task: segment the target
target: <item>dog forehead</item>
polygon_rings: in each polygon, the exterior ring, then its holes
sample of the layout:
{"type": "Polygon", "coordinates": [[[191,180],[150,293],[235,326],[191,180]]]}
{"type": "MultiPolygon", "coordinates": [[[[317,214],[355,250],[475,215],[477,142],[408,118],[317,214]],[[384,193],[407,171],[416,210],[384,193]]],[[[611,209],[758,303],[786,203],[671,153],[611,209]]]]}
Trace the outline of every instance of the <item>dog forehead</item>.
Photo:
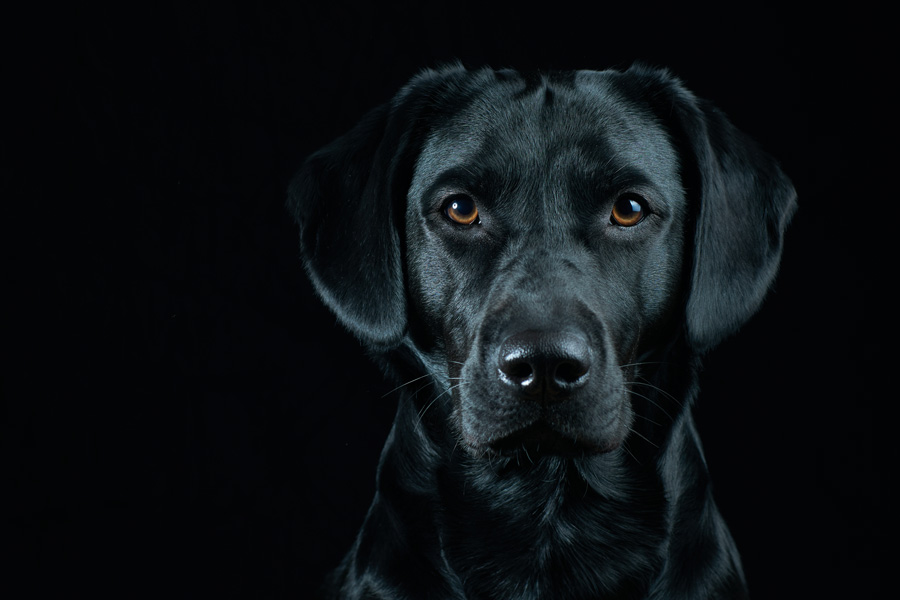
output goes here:
{"type": "Polygon", "coordinates": [[[451,104],[455,108],[430,129],[416,163],[415,176],[420,180],[457,168],[471,169],[475,164],[480,168],[503,172],[546,174],[546,169],[568,164],[588,170],[605,168],[613,170],[628,166],[644,172],[651,178],[670,181],[678,176],[678,158],[665,129],[654,116],[649,106],[619,92],[613,77],[607,72],[580,71],[557,76],[509,77],[488,81],[451,104]]]}

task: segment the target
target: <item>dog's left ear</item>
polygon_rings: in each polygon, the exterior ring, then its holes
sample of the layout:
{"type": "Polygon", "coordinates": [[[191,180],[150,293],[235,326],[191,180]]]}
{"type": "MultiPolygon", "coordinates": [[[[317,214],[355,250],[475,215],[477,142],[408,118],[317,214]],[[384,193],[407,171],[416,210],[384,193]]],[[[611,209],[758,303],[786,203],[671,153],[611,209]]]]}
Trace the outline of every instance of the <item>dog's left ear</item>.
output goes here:
{"type": "Polygon", "coordinates": [[[688,117],[689,138],[694,149],[701,185],[700,209],[696,224],[691,290],[686,311],[689,339],[697,351],[705,352],[735,331],[757,311],[777,273],[782,253],[784,232],[796,209],[796,193],[793,186],[772,157],[760,150],[755,143],[735,128],[722,113],[708,104],[696,103],[688,117]]]}
{"type": "Polygon", "coordinates": [[[760,150],[755,143],[733,126],[723,114],[709,103],[697,98],[666,72],[633,66],[631,72],[655,89],[659,116],[670,121],[675,118],[676,137],[681,137],[682,150],[694,155],[683,161],[682,168],[688,187],[693,183],[700,189],[688,189],[688,195],[699,199],[699,212],[696,216],[694,247],[690,292],[686,309],[687,338],[694,349],[703,354],[735,331],[756,312],[776,275],[781,257],[784,232],[796,208],[796,193],[791,183],[772,157],[760,150]],[[696,170],[689,174],[683,171],[692,168],[696,170]]]}

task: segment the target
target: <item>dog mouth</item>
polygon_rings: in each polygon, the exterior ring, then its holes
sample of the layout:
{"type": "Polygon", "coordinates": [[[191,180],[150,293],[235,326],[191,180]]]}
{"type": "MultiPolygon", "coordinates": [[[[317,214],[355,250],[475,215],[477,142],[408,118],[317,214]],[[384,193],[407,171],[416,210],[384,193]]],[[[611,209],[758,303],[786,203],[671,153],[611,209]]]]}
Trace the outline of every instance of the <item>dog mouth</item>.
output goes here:
{"type": "Polygon", "coordinates": [[[540,420],[526,427],[487,443],[485,449],[487,454],[506,456],[523,452],[530,458],[545,456],[576,457],[607,452],[615,448],[598,445],[588,440],[574,438],[558,431],[542,420],[540,420]]]}

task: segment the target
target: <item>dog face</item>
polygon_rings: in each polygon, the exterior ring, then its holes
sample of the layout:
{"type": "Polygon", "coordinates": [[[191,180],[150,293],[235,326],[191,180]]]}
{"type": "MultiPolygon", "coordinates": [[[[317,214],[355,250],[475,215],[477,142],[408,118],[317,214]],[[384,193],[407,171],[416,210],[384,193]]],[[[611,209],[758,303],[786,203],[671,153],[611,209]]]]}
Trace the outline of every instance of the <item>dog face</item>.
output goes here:
{"type": "Polygon", "coordinates": [[[446,388],[452,389],[452,423],[463,445],[475,454],[523,448],[533,456],[537,453],[575,453],[605,451],[618,447],[628,434],[633,417],[628,392],[638,361],[662,329],[670,328],[682,286],[685,225],[688,213],[677,152],[664,129],[649,110],[626,99],[608,79],[596,73],[579,73],[562,81],[509,79],[479,89],[450,110],[444,125],[428,133],[414,166],[405,213],[411,312],[425,324],[417,347],[427,348],[433,372],[446,373],[446,388]]]}
{"type": "Polygon", "coordinates": [[[290,206],[300,223],[303,262],[321,298],[399,380],[422,388],[402,387],[395,423],[379,462],[378,492],[355,545],[332,581],[336,597],[450,597],[539,598],[550,592],[573,598],[746,597],[737,551],[710,497],[705,465],[688,406],[696,393],[696,359],[734,331],[756,310],[774,276],[781,253],[782,235],[795,206],[794,189],[775,164],[710,105],[696,98],[666,72],[638,67],[616,71],[527,76],[509,71],[446,69],[424,72],[351,131],[309,158],[291,187],[290,206]]]}
{"type": "Polygon", "coordinates": [[[777,270],[784,229],[795,207],[794,189],[775,164],[710,105],[696,99],[665,71],[637,67],[624,72],[588,72],[529,77],[514,72],[452,68],[422,73],[386,105],[373,111],[354,130],[309,158],[292,186],[290,205],[300,224],[304,263],[321,297],[356,335],[377,354],[406,349],[442,389],[436,394],[456,441],[477,457],[515,450],[566,455],[604,452],[617,448],[634,428],[636,383],[653,353],[679,339],[697,356],[738,328],[757,308],[777,270]]]}

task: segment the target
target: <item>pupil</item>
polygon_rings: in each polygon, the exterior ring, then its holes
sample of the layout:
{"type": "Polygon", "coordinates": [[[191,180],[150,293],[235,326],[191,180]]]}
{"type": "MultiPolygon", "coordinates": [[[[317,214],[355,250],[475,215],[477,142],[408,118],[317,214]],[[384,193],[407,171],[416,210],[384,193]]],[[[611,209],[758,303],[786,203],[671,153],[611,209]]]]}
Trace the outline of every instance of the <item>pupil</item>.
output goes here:
{"type": "Polygon", "coordinates": [[[452,210],[463,215],[467,215],[471,213],[473,209],[473,204],[471,200],[465,199],[454,200],[451,206],[452,210]]]}
{"type": "Polygon", "coordinates": [[[631,199],[622,199],[619,203],[619,210],[623,217],[629,217],[633,216],[633,214],[641,211],[640,204],[635,201],[631,199]]]}

